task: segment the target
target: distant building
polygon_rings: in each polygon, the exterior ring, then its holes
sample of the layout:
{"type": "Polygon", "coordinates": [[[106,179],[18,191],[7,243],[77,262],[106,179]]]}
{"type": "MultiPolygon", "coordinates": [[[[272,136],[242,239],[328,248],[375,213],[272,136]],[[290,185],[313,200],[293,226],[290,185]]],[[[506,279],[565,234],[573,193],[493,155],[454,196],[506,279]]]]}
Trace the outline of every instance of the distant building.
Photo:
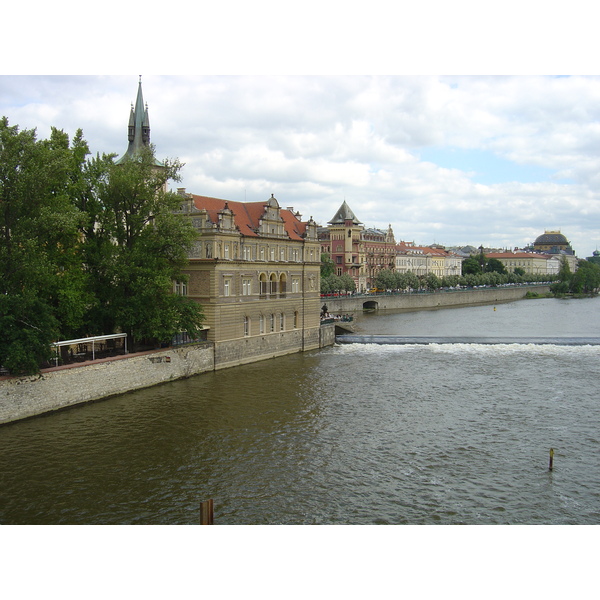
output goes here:
{"type": "Polygon", "coordinates": [[[464,257],[455,252],[446,250],[442,247],[438,245],[428,246],[416,246],[413,244],[402,242],[397,246],[397,252],[395,264],[395,270],[400,273],[404,273],[411,272],[418,276],[425,276],[430,274],[434,274],[440,278],[455,275],[460,276],[462,269],[462,262],[464,257]]]}
{"type": "Polygon", "coordinates": [[[588,261],[600,265],[600,252],[599,250],[595,250],[592,257],[589,257],[585,259],[588,261]]]}
{"type": "Polygon", "coordinates": [[[490,252],[485,255],[487,259],[497,259],[502,263],[508,272],[513,272],[518,268],[529,274],[547,274],[547,262],[550,257],[544,254],[529,252],[509,251],[507,252],[490,252]]]}
{"type": "Polygon", "coordinates": [[[410,272],[424,276],[432,272],[440,277],[451,275],[461,275],[462,256],[454,252],[446,251],[442,246],[418,247],[409,242],[396,242],[391,224],[386,231],[373,228],[365,228],[345,201],[325,228],[319,228],[319,240],[321,244],[321,251],[329,254],[334,262],[336,275],[348,274],[354,279],[358,291],[364,291],[374,286],[380,271],[384,269],[400,272],[410,272]]]}
{"type": "Polygon", "coordinates": [[[336,275],[340,275],[349,274],[355,282],[357,290],[362,291],[367,288],[366,265],[364,246],[361,242],[361,236],[364,229],[363,225],[356,217],[345,200],[332,219],[328,222],[328,226],[325,230],[321,229],[319,233],[321,250],[329,254],[333,261],[336,275]]]}
{"type": "Polygon", "coordinates": [[[545,233],[537,237],[533,245],[534,251],[543,252],[550,254],[562,254],[574,255],[574,252],[569,241],[567,239],[560,231],[545,231],[545,233]]]}
{"type": "Polygon", "coordinates": [[[393,231],[390,224],[387,231],[373,228],[364,228],[345,200],[328,224],[328,227],[319,229],[319,239],[321,246],[321,251],[330,255],[333,261],[336,275],[342,275],[346,274],[352,277],[358,291],[364,291],[373,286],[379,272],[383,269],[395,269],[396,244],[393,231]]]}

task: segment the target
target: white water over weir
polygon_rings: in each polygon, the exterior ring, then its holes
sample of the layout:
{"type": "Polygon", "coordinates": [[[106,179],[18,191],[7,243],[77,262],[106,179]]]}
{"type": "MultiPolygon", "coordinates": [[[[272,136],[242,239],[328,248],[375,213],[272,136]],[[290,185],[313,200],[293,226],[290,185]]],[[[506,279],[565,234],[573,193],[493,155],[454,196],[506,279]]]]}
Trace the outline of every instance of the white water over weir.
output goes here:
{"type": "Polygon", "coordinates": [[[418,344],[422,345],[437,344],[473,344],[496,345],[504,344],[535,345],[585,346],[590,345],[595,346],[600,345],[600,337],[481,337],[435,336],[409,336],[387,335],[340,335],[335,338],[336,344],[368,344],[391,345],[413,345],[418,344]]]}

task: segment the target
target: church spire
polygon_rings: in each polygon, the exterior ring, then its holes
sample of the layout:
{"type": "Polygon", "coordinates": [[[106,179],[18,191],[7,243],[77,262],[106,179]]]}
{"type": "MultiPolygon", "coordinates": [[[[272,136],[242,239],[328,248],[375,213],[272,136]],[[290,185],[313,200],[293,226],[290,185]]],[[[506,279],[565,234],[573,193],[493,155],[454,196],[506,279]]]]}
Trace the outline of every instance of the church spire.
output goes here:
{"type": "MultiPolygon", "coordinates": [[[[132,103],[128,126],[128,140],[129,144],[126,152],[115,164],[123,163],[127,158],[131,158],[138,154],[144,146],[150,146],[150,129],[147,103],[144,103],[142,91],[141,74],[139,77],[137,96],[135,106],[132,103]]],[[[156,165],[163,165],[159,161],[155,160],[156,165]]]]}

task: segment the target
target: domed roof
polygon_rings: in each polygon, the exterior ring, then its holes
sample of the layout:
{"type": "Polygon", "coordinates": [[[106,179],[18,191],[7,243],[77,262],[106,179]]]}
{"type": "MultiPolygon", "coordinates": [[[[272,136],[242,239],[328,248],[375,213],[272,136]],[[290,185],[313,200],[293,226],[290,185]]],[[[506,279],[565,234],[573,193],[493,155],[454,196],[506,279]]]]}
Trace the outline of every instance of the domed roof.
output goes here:
{"type": "Polygon", "coordinates": [[[546,232],[542,235],[538,236],[535,241],[533,245],[563,245],[567,246],[569,243],[566,237],[559,232],[546,232]]]}

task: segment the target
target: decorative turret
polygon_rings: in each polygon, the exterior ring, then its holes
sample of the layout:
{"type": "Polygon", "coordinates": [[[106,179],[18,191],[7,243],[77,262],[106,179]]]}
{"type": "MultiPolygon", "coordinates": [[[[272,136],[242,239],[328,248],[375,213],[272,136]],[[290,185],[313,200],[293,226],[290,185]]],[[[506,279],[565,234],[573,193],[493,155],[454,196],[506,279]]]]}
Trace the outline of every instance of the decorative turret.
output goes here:
{"type": "Polygon", "coordinates": [[[356,225],[361,224],[356,217],[353,212],[348,205],[345,200],[334,216],[328,223],[333,225],[340,224],[344,224],[348,226],[356,225]]]}
{"type": "MultiPolygon", "coordinates": [[[[136,103],[131,105],[131,109],[128,126],[128,140],[129,144],[126,152],[121,158],[116,161],[116,164],[120,164],[129,158],[131,158],[138,154],[144,146],[150,147],[150,129],[148,111],[148,105],[144,104],[142,91],[141,78],[140,74],[136,103]]],[[[164,166],[161,162],[155,159],[156,166],[164,166]]]]}

